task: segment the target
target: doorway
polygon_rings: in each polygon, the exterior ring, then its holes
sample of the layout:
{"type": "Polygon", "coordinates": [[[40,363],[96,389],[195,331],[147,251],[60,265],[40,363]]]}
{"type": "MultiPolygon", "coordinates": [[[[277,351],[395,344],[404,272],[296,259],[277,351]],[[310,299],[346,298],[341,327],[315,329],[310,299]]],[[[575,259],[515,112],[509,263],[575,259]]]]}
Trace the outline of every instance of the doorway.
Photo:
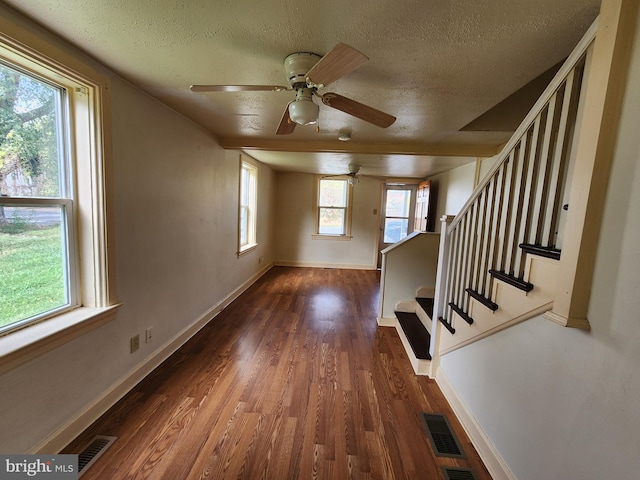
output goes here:
{"type": "Polygon", "coordinates": [[[413,231],[417,186],[414,184],[385,184],[382,198],[380,234],[378,260],[378,268],[381,268],[381,261],[382,257],[380,252],[391,245],[401,240],[413,231]]]}

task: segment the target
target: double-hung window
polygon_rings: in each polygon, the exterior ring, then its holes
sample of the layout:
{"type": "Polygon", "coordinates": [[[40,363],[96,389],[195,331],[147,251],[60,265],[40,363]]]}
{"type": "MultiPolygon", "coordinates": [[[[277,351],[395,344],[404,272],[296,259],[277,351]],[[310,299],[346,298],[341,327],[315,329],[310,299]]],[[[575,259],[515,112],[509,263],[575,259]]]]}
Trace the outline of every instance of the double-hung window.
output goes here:
{"type": "Polygon", "coordinates": [[[110,273],[113,260],[108,255],[106,179],[107,171],[105,146],[109,144],[109,132],[104,129],[103,116],[108,108],[108,79],[89,67],[77,66],[81,70],[72,70],[62,63],[69,59],[59,52],[39,53],[50,48],[44,41],[36,45],[37,49],[4,35],[0,29],[0,347],[4,354],[0,366],[39,354],[57,344],[56,334],[66,341],[86,332],[89,324],[96,327],[111,318],[116,305],[113,299],[114,281],[110,273]]]}
{"type": "Polygon", "coordinates": [[[350,235],[350,224],[351,190],[351,186],[347,178],[326,178],[318,177],[317,190],[316,215],[317,215],[316,230],[316,235],[347,237],[350,235]]]}
{"type": "Polygon", "coordinates": [[[68,159],[68,103],[65,89],[5,63],[0,63],[0,309],[0,330],[6,330],[18,327],[40,317],[77,304],[76,253],[73,191],[71,187],[71,171],[68,159]]]}
{"type": "Polygon", "coordinates": [[[257,243],[256,237],[257,217],[257,182],[258,170],[256,166],[242,158],[241,163],[240,179],[239,226],[239,254],[244,253],[256,247],[257,243]]]}

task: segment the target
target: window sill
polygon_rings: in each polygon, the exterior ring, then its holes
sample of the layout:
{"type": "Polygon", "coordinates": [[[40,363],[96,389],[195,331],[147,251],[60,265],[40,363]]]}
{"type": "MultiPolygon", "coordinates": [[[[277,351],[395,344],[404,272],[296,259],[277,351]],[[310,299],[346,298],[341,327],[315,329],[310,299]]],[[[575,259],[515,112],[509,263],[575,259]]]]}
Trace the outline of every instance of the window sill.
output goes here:
{"type": "Polygon", "coordinates": [[[108,307],[98,308],[81,307],[41,322],[10,333],[0,338],[0,375],[41,355],[75,339],[113,320],[117,310],[122,304],[117,304],[108,307]]]}
{"type": "Polygon", "coordinates": [[[237,254],[238,258],[239,258],[257,249],[258,244],[252,244],[242,248],[237,254]]]}
{"type": "Polygon", "coordinates": [[[312,234],[312,239],[317,240],[330,240],[349,241],[352,239],[352,235],[337,235],[317,234],[312,234]]]}

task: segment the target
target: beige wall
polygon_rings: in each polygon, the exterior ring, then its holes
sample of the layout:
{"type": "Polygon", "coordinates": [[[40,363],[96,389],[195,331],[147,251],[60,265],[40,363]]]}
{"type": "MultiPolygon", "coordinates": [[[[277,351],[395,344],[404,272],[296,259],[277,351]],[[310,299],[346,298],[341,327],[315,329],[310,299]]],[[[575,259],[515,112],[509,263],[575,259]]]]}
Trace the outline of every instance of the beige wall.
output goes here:
{"type": "Polygon", "coordinates": [[[327,266],[347,268],[375,268],[377,257],[376,249],[379,231],[379,215],[381,200],[381,183],[377,180],[363,177],[358,184],[354,186],[353,195],[352,237],[350,240],[312,239],[315,223],[314,190],[315,176],[310,174],[282,172],[276,174],[276,228],[274,229],[275,257],[276,263],[291,265],[327,266]]]}
{"type": "Polygon", "coordinates": [[[444,215],[456,215],[461,209],[469,198],[474,188],[474,182],[477,163],[473,162],[435,176],[429,179],[436,185],[437,193],[435,232],[440,232],[441,226],[440,218],[444,215]]]}
{"type": "MultiPolygon", "coordinates": [[[[123,304],[113,321],[0,376],[0,453],[26,453],[58,443],[115,400],[186,338],[180,335],[209,319],[218,305],[253,278],[273,260],[270,224],[273,217],[273,171],[262,165],[259,170],[258,250],[240,258],[236,256],[239,167],[238,153],[222,150],[210,135],[191,122],[107,71],[112,78],[113,150],[113,211],[115,227],[111,238],[115,239],[117,297],[123,304]],[[129,337],[141,334],[140,350],[129,354],[129,337]],[[144,344],[144,329],[153,326],[152,343],[144,344]]],[[[38,37],[49,36],[18,17],[13,23],[23,22],[26,29],[38,37]]],[[[54,38],[48,38],[49,44],[73,51],[54,38]]],[[[77,52],[72,54],[76,61],[88,62],[77,52]]],[[[9,15],[0,4],[0,16],[9,15]]]]}

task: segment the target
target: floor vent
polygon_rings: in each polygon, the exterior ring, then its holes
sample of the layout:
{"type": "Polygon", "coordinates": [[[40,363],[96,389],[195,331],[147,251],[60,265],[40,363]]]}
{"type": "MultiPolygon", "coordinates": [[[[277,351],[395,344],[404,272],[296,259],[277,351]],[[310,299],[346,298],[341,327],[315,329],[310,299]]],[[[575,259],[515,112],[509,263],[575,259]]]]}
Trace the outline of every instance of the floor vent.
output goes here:
{"type": "Polygon", "coordinates": [[[106,451],[117,438],[112,436],[106,436],[98,435],[80,452],[78,460],[78,471],[80,476],[106,451]]]}
{"type": "Polygon", "coordinates": [[[476,480],[471,469],[460,468],[448,467],[442,467],[443,475],[445,480],[476,480]]]}
{"type": "Polygon", "coordinates": [[[426,429],[436,456],[452,457],[457,458],[466,458],[458,440],[453,433],[450,425],[446,417],[441,414],[433,414],[423,413],[422,416],[426,429]]]}

